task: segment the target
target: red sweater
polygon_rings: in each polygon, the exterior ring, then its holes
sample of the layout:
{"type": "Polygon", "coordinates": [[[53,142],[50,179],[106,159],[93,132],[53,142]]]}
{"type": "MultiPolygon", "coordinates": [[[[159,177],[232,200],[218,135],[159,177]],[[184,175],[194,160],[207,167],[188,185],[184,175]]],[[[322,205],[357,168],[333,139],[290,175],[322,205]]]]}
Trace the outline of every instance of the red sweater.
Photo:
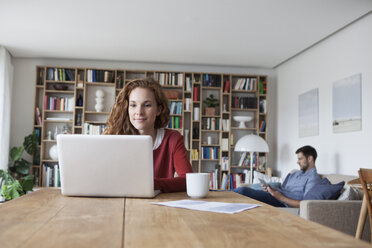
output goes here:
{"type": "Polygon", "coordinates": [[[187,151],[184,144],[183,136],[177,131],[173,130],[165,129],[165,133],[161,145],[157,149],[153,151],[154,169],[154,187],[156,190],[159,189],[163,192],[171,192],[186,191],[186,173],[193,172],[192,167],[187,156],[187,151]],[[174,177],[175,172],[177,171],[178,177],[174,177]]]}

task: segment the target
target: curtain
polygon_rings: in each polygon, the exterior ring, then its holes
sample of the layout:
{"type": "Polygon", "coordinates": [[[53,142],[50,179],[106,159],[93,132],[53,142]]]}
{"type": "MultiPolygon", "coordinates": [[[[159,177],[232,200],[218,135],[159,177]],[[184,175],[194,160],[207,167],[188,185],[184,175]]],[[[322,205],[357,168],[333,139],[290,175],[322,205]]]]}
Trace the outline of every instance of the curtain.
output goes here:
{"type": "Polygon", "coordinates": [[[10,132],[11,110],[11,98],[12,94],[13,72],[13,67],[10,54],[8,52],[4,47],[0,46],[0,169],[8,169],[8,159],[10,139],[10,132]]]}

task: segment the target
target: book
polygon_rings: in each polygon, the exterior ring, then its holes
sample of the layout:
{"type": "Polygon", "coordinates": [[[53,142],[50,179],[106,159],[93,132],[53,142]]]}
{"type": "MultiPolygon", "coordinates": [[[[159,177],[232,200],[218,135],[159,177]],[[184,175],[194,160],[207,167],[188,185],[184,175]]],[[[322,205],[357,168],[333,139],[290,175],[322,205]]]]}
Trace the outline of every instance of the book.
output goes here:
{"type": "Polygon", "coordinates": [[[224,89],[224,93],[229,93],[230,89],[230,81],[226,81],[224,89]]]}
{"type": "Polygon", "coordinates": [[[39,107],[36,107],[36,111],[37,117],[36,115],[37,124],[41,126],[42,125],[42,121],[41,114],[39,107]]]}

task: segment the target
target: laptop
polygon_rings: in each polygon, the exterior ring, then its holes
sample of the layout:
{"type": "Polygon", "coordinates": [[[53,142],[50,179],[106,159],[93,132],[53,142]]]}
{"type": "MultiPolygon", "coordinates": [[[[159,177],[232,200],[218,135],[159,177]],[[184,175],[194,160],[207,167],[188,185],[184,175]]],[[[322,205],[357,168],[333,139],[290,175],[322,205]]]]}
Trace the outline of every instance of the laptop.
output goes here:
{"type": "Polygon", "coordinates": [[[154,191],[152,137],[139,135],[61,135],[57,136],[58,157],[60,170],[61,189],[62,195],[71,196],[121,197],[129,197],[152,198],[161,191],[154,191]]]}

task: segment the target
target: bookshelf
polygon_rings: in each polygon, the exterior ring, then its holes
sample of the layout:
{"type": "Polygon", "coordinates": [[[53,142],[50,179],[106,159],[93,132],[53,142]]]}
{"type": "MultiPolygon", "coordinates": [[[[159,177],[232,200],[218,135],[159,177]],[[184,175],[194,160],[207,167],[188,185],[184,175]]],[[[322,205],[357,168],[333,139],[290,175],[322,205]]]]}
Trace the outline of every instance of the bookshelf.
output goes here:
{"type": "MultiPolygon", "coordinates": [[[[203,172],[210,172],[214,189],[230,189],[234,184],[234,179],[241,180],[249,169],[242,160],[240,153],[234,152],[234,145],[238,139],[244,135],[251,133],[257,134],[267,140],[266,128],[267,124],[267,77],[263,75],[242,75],[195,72],[169,71],[157,71],[93,68],[46,66],[36,66],[34,118],[33,128],[39,136],[38,151],[34,154],[31,171],[35,176],[35,185],[45,187],[58,186],[58,160],[49,153],[51,149],[56,143],[54,136],[60,133],[85,134],[101,134],[105,128],[105,123],[117,95],[127,82],[137,78],[152,77],[160,83],[164,89],[168,98],[171,112],[171,118],[168,128],[178,130],[184,137],[189,159],[194,171],[203,172]],[[213,113],[206,112],[206,98],[212,95],[220,102],[213,113]],[[253,120],[246,124],[246,128],[239,128],[238,123],[233,120],[234,115],[252,116],[253,120]],[[103,109],[97,109],[98,98],[103,98],[103,109]]],[[[267,158],[263,152],[255,158],[255,170],[265,171],[267,158]]]]}

